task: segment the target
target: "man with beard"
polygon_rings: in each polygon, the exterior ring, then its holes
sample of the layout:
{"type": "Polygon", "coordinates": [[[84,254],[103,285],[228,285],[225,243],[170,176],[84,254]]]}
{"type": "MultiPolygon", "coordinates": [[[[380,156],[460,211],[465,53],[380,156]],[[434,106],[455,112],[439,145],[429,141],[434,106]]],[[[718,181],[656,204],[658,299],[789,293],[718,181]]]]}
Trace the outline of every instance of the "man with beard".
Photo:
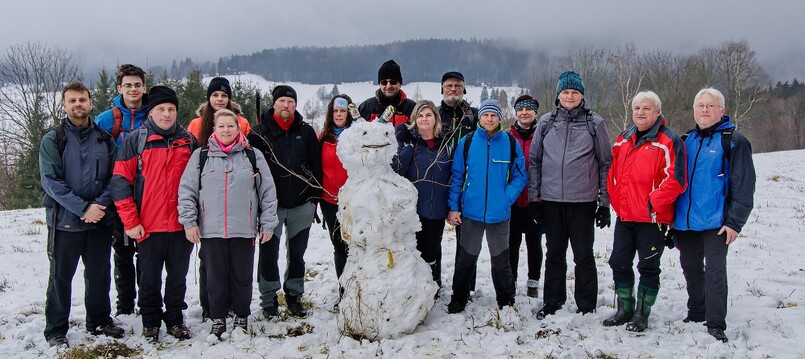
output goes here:
{"type": "Polygon", "coordinates": [[[408,123],[414,106],[415,102],[407,97],[405,93],[401,88],[403,82],[400,67],[393,59],[382,64],[378,72],[378,81],[380,88],[376,91],[375,96],[366,100],[359,105],[359,111],[362,117],[368,121],[372,121],[381,116],[388,107],[393,106],[395,111],[389,122],[391,122],[395,127],[400,124],[408,123]]]}

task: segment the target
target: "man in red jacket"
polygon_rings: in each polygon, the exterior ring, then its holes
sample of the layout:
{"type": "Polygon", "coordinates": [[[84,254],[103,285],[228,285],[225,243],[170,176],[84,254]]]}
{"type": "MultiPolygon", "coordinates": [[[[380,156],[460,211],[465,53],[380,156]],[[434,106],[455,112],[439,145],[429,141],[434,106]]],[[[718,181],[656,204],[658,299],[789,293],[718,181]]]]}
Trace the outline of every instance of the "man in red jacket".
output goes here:
{"type": "Polygon", "coordinates": [[[634,125],[620,135],[612,147],[612,163],[608,173],[607,186],[611,205],[617,214],[613,247],[609,263],[613,271],[613,277],[618,298],[616,314],[602,323],[607,327],[628,323],[626,329],[630,331],[641,332],[646,329],[651,308],[655,302],[659,287],[660,261],[664,246],[664,236],[668,226],[673,222],[676,198],[686,189],[686,169],[684,145],[678,136],[668,127],[661,113],[661,101],[653,91],[639,92],[632,101],[633,119],[634,125]],[[633,292],[635,278],[633,267],[635,252],[638,256],[637,268],[640,275],[636,307],[633,292]]]}
{"type": "Polygon", "coordinates": [[[190,338],[190,332],[183,322],[183,310],[188,307],[184,300],[186,289],[186,277],[193,245],[185,239],[184,227],[178,222],[178,188],[181,177],[192,152],[197,146],[195,139],[177,123],[178,98],[172,89],[162,86],[153,86],[148,93],[149,103],[148,119],[141,128],[131,133],[124,141],[119,150],[112,180],[113,199],[124,226],[126,235],[137,241],[140,274],[138,300],[143,326],[143,337],[152,342],[158,341],[161,322],[164,321],[170,334],[181,340],[190,338]],[[162,308],[162,267],[167,271],[164,296],[165,312],[162,308]]]}

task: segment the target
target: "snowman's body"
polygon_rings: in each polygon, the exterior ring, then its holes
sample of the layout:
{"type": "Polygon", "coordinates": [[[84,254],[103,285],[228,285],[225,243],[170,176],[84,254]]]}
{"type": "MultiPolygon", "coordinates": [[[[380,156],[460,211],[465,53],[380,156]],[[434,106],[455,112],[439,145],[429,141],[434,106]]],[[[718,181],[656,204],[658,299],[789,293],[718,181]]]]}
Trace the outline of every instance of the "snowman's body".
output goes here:
{"type": "Polygon", "coordinates": [[[339,305],[338,324],[345,335],[370,339],[391,338],[413,331],[434,305],[434,297],[438,287],[432,279],[431,270],[416,248],[415,234],[421,227],[416,211],[417,190],[407,179],[394,173],[390,165],[397,148],[392,125],[374,122],[356,122],[341,134],[337,153],[349,176],[339,193],[339,218],[343,238],[349,245],[348,259],[339,282],[344,291],[339,305]]]}

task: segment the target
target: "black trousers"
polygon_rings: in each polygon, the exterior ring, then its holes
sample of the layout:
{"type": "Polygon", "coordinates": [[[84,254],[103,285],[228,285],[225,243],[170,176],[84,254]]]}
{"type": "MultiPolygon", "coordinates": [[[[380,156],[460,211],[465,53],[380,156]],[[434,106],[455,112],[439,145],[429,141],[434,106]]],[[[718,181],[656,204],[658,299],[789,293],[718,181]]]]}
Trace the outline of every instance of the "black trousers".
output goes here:
{"type": "Polygon", "coordinates": [[[681,265],[687,284],[688,300],[687,305],[689,318],[699,321],[706,320],[706,326],[726,330],[727,298],[728,294],[727,263],[728,245],[726,245],[726,234],[718,235],[718,229],[703,231],[677,231],[681,265]]]}
{"type": "Polygon", "coordinates": [[[348,254],[348,244],[342,240],[341,227],[336,215],[338,210],[338,205],[324,201],[320,201],[319,204],[321,208],[323,219],[327,228],[333,247],[333,252],[335,267],[337,278],[340,278],[347,260],[348,254]]]}
{"type": "Polygon", "coordinates": [[[114,252],[113,256],[114,266],[114,278],[117,295],[117,301],[116,306],[119,311],[133,312],[135,304],[136,294],[136,283],[138,282],[140,273],[135,265],[135,259],[137,251],[136,240],[129,238],[125,234],[124,227],[119,217],[115,217],[113,225],[113,231],[111,235],[114,239],[112,246],[114,252]]]}
{"type": "Polygon", "coordinates": [[[613,273],[613,278],[616,283],[635,283],[635,277],[633,266],[635,254],[637,252],[638,260],[637,268],[640,275],[639,284],[652,289],[659,289],[659,281],[661,257],[664,249],[664,236],[667,226],[654,223],[626,222],[618,218],[615,225],[613,247],[609,263],[613,273]]]}
{"type": "Polygon", "coordinates": [[[496,299],[499,306],[509,305],[514,302],[515,289],[509,261],[508,233],[509,229],[508,220],[503,222],[491,224],[476,221],[463,217],[461,229],[462,233],[459,248],[459,257],[456,263],[453,279],[453,301],[466,303],[471,289],[469,280],[474,279],[474,272],[485,235],[490,252],[491,272],[493,283],[496,293],[496,299]]]}
{"type": "Polygon", "coordinates": [[[250,316],[250,305],[252,294],[255,246],[253,238],[202,238],[201,242],[206,266],[206,280],[209,299],[210,318],[217,319],[225,318],[230,307],[230,303],[236,316],[244,318],[250,316]]]}
{"type": "Polygon", "coordinates": [[[168,328],[183,323],[183,310],[188,308],[184,300],[186,292],[186,280],[193,244],[186,240],[184,230],[176,232],[163,232],[151,233],[149,237],[138,244],[138,263],[141,273],[138,304],[144,327],[159,327],[163,320],[168,328]],[[163,267],[167,274],[165,281],[164,299],[162,293],[162,275],[163,267]]]}
{"type": "Polygon", "coordinates": [[[545,220],[546,246],[545,276],[544,285],[544,304],[562,306],[566,300],[566,281],[567,263],[566,254],[569,243],[573,253],[575,266],[575,299],[579,310],[591,310],[597,308],[597,293],[598,289],[597,274],[593,250],[594,238],[594,217],[597,206],[596,202],[574,203],[567,203],[543,201],[544,216],[545,220]]]}
{"type": "Polygon", "coordinates": [[[511,206],[512,216],[510,222],[509,247],[510,247],[510,261],[514,280],[516,285],[518,273],[520,247],[523,239],[524,234],[527,250],[528,280],[539,280],[541,277],[541,271],[543,259],[542,236],[544,232],[543,225],[535,223],[528,213],[528,207],[511,206]]]}
{"type": "Polygon", "coordinates": [[[416,233],[417,246],[416,247],[420,252],[422,257],[428,264],[431,268],[433,279],[441,288],[441,270],[442,250],[441,246],[445,224],[445,219],[428,219],[420,216],[419,218],[422,225],[422,229],[416,233]]]}
{"type": "Polygon", "coordinates": [[[46,324],[44,334],[46,339],[59,335],[66,335],[69,325],[69,317],[71,306],[71,284],[80,258],[84,266],[85,291],[84,300],[86,311],[86,328],[91,329],[112,321],[110,316],[111,308],[109,295],[111,282],[110,273],[110,256],[112,238],[111,234],[112,230],[111,226],[102,226],[93,230],[77,232],[67,232],[48,227],[49,231],[56,231],[52,246],[50,262],[51,269],[46,293],[45,314],[46,324]]]}
{"type": "MultiPolygon", "coordinates": [[[[468,269],[468,275],[469,291],[474,291],[476,286],[476,282],[477,262],[468,269]]],[[[456,243],[456,249],[454,263],[457,265],[459,262],[459,257],[461,249],[461,225],[455,225],[456,243]]]]}
{"type": "MultiPolygon", "coordinates": [[[[199,299],[200,305],[202,309],[202,315],[210,315],[210,302],[207,285],[208,278],[207,273],[207,267],[205,263],[204,246],[201,246],[198,252],[199,264],[199,275],[198,279],[199,285],[199,299]]],[[[232,310],[232,304],[227,295],[227,308],[232,310]]]]}

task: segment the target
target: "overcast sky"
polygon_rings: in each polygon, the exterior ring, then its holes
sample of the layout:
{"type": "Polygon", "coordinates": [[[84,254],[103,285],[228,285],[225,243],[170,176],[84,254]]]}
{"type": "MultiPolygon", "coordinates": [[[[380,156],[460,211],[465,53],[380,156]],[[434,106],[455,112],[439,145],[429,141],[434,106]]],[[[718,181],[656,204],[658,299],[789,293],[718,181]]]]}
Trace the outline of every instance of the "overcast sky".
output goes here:
{"type": "Polygon", "coordinates": [[[561,55],[571,46],[599,45],[607,47],[633,42],[640,51],[658,49],[689,53],[708,45],[717,45],[727,40],[748,40],[764,66],[778,78],[805,78],[805,43],[802,20],[805,15],[805,0],[643,0],[508,1],[370,0],[286,0],[144,0],[136,1],[94,0],[65,1],[49,0],[17,0],[4,3],[0,18],[0,48],[30,40],[56,44],[72,52],[85,67],[104,66],[111,69],[120,63],[130,62],[140,65],[170,65],[171,60],[189,57],[199,61],[215,61],[221,56],[252,53],[267,48],[294,46],[329,46],[384,43],[417,38],[505,38],[527,47],[544,47],[561,55]]]}

